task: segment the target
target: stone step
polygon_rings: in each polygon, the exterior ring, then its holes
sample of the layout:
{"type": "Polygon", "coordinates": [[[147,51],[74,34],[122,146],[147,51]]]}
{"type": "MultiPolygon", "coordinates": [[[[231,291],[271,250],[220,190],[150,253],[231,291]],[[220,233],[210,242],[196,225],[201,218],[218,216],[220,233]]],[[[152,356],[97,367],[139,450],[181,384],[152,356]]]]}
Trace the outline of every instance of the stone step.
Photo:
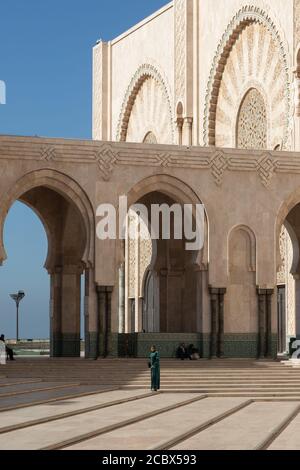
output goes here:
{"type": "MultiPolygon", "coordinates": [[[[183,372],[179,370],[169,371],[161,368],[161,373],[165,375],[172,376],[190,377],[191,376],[196,377],[219,378],[229,378],[231,377],[235,378],[244,377],[289,377],[294,376],[300,378],[300,371],[292,369],[289,371],[278,372],[262,371],[248,372],[240,371],[233,373],[230,371],[221,374],[211,373],[206,373],[205,371],[189,372],[183,372]]],[[[113,375],[117,373],[124,376],[141,375],[145,375],[149,374],[149,370],[145,368],[140,371],[130,371],[123,368],[122,370],[114,369],[107,372],[100,369],[93,369],[73,370],[69,368],[44,369],[27,369],[21,368],[19,369],[12,369],[8,371],[6,376],[35,373],[33,374],[47,375],[57,373],[63,374],[67,373],[68,375],[73,374],[79,375],[83,374],[94,373],[102,374],[108,376],[113,375]]]]}
{"type": "Polygon", "coordinates": [[[54,382],[37,382],[32,384],[33,383],[18,384],[10,385],[0,390],[0,400],[5,397],[11,397],[17,395],[26,394],[34,392],[40,392],[67,388],[71,386],[75,387],[79,385],[79,383],[66,384],[54,382]]]}
{"type": "Polygon", "coordinates": [[[82,436],[86,438],[116,429],[143,419],[157,415],[202,399],[204,397],[187,394],[159,394],[160,398],[156,395],[136,401],[85,413],[60,420],[58,425],[57,421],[40,424],[2,434],[0,434],[0,450],[29,450],[40,449],[47,450],[60,448],[82,436]]]}
{"type": "Polygon", "coordinates": [[[1,414],[0,434],[10,432],[18,429],[22,429],[30,426],[61,419],[92,411],[125,403],[151,396],[153,392],[146,391],[128,390],[114,390],[116,391],[105,392],[92,395],[72,399],[72,401],[64,400],[59,402],[51,403],[13,410],[6,412],[2,410],[1,414]]]}
{"type": "Polygon", "coordinates": [[[300,414],[298,413],[290,422],[286,427],[279,432],[273,436],[273,440],[266,445],[267,450],[277,451],[278,450],[284,451],[291,450],[295,451],[300,450],[300,441],[299,437],[300,431],[300,414]]]}
{"type": "Polygon", "coordinates": [[[125,443],[124,436],[126,436],[126,450],[145,450],[162,449],[166,448],[168,441],[182,439],[183,436],[199,429],[208,427],[243,409],[252,403],[248,400],[227,398],[223,400],[218,400],[210,398],[205,399],[146,419],[140,420],[133,424],[107,432],[87,440],[79,437],[76,444],[66,447],[65,450],[106,450],[104,449],[117,450],[124,448],[125,443]]]}
{"type": "Polygon", "coordinates": [[[84,397],[89,395],[98,394],[105,391],[116,390],[111,387],[107,387],[100,385],[79,385],[75,387],[67,386],[69,387],[50,390],[44,390],[37,392],[30,392],[26,394],[22,394],[0,398],[0,412],[39,405],[45,403],[58,402],[62,400],[67,400],[79,397],[84,397]]]}
{"type": "Polygon", "coordinates": [[[297,414],[299,409],[299,404],[295,403],[254,403],[249,406],[221,421],[189,438],[171,446],[171,451],[190,450],[196,451],[201,450],[253,450],[263,448],[268,439],[293,416],[297,414]]]}

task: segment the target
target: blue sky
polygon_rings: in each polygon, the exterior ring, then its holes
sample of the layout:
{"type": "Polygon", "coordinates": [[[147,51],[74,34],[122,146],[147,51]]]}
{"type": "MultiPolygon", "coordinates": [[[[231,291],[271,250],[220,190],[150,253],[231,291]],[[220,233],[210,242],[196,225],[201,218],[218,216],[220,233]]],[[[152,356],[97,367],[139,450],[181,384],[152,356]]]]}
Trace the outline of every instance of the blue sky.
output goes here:
{"type": "MultiPolygon", "coordinates": [[[[109,41],[169,1],[161,0],[1,0],[0,11],[0,80],[5,80],[7,89],[7,104],[0,106],[0,134],[29,135],[91,139],[91,127],[92,47],[98,38],[109,41]]],[[[43,268],[47,252],[47,240],[42,224],[33,212],[22,204],[17,202],[10,211],[6,220],[4,236],[8,259],[0,269],[0,330],[8,337],[15,337],[15,306],[8,294],[22,289],[27,294],[20,306],[20,336],[24,338],[49,337],[48,313],[49,309],[49,283],[48,274],[43,268]]]]}

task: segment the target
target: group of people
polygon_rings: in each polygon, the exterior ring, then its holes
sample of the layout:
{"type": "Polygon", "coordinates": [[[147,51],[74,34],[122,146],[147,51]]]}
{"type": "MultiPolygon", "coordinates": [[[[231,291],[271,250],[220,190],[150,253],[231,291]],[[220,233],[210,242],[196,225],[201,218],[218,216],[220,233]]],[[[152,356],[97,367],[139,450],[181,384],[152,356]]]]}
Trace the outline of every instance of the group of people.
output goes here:
{"type": "Polygon", "coordinates": [[[14,354],[13,350],[6,345],[5,340],[5,336],[2,334],[1,333],[0,340],[0,357],[1,359],[4,355],[4,359],[15,360],[14,358],[14,354]]]}
{"type": "Polygon", "coordinates": [[[196,348],[195,348],[193,344],[190,344],[187,348],[183,342],[182,345],[181,343],[177,349],[176,354],[176,356],[177,358],[183,360],[187,359],[192,360],[196,360],[200,359],[199,350],[196,348]]]}

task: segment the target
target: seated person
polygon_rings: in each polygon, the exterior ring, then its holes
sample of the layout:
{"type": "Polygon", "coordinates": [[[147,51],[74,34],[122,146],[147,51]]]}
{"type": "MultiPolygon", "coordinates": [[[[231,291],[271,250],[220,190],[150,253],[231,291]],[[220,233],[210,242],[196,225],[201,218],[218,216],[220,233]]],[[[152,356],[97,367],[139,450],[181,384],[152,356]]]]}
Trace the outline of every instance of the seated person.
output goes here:
{"type": "MultiPolygon", "coordinates": [[[[9,358],[11,360],[15,360],[14,358],[14,354],[12,349],[7,346],[6,347],[7,360],[9,358]]],[[[5,338],[3,334],[0,337],[0,341],[2,341],[5,345],[5,338]]]]}
{"type": "Polygon", "coordinates": [[[190,344],[188,348],[188,356],[190,360],[196,360],[200,358],[199,354],[199,350],[195,348],[193,344],[190,344]]]}
{"type": "Polygon", "coordinates": [[[177,358],[183,360],[187,358],[188,356],[186,348],[184,343],[182,343],[182,345],[181,343],[177,349],[176,354],[176,356],[177,358]]]}

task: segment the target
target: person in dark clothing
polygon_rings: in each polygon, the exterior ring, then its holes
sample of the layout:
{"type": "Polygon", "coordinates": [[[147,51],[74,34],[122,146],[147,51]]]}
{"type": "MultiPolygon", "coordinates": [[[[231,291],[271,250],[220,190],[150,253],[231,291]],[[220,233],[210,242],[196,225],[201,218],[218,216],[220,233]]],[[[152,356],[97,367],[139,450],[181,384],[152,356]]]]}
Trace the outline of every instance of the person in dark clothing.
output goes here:
{"type": "MultiPolygon", "coordinates": [[[[15,360],[14,357],[14,353],[12,349],[7,346],[6,345],[6,350],[7,358],[9,358],[11,360],[15,360]]],[[[0,337],[0,341],[2,341],[5,345],[5,338],[3,334],[0,337]]]]}
{"type": "Polygon", "coordinates": [[[199,350],[192,344],[190,344],[188,348],[188,356],[190,360],[195,360],[199,359],[199,350]]]}
{"type": "Polygon", "coordinates": [[[157,392],[160,388],[160,360],[159,353],[154,345],[151,348],[150,358],[151,378],[151,390],[157,392]]]}
{"type": "Polygon", "coordinates": [[[182,343],[177,349],[176,354],[177,358],[183,360],[187,358],[187,351],[184,343],[182,343]]]}

